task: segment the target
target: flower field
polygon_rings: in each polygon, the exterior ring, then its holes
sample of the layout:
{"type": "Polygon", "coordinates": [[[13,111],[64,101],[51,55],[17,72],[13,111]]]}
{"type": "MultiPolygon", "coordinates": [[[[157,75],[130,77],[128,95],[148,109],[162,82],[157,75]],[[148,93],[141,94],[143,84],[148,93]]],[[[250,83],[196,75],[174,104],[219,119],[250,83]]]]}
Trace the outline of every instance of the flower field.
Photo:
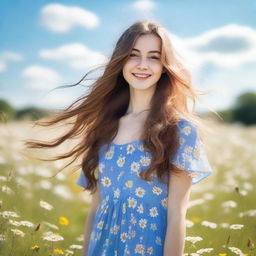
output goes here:
{"type": "MultiPolygon", "coordinates": [[[[63,165],[62,161],[44,162],[34,159],[25,156],[22,140],[36,138],[48,141],[56,135],[57,131],[44,131],[40,128],[33,128],[28,122],[0,124],[0,255],[10,256],[51,255],[81,255],[84,227],[91,199],[89,193],[74,184],[79,173],[72,173],[68,167],[53,177],[63,165]]],[[[211,120],[207,121],[213,132],[206,137],[206,149],[209,160],[215,172],[205,180],[192,186],[189,208],[187,214],[187,226],[185,254],[193,256],[199,255],[220,256],[245,255],[256,255],[256,167],[256,127],[245,127],[239,124],[231,125],[219,123],[211,120]]],[[[67,150],[70,144],[66,144],[57,150],[38,150],[29,152],[44,157],[51,157],[57,153],[67,150]]]]}

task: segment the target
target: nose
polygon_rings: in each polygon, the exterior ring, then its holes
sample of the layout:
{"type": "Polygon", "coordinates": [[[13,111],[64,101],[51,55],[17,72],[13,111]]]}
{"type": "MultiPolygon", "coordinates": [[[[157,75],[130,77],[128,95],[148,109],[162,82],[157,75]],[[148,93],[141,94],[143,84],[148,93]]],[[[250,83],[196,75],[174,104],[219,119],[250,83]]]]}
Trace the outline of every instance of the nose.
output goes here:
{"type": "Polygon", "coordinates": [[[139,69],[147,69],[148,67],[147,59],[143,58],[140,58],[140,59],[137,66],[139,69]]]}

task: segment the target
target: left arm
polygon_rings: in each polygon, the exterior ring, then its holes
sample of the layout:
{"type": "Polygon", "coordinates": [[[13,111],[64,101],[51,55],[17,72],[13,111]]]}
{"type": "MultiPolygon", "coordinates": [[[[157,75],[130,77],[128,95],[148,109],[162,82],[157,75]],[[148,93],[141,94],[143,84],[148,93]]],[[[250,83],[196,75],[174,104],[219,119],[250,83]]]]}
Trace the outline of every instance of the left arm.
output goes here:
{"type": "Polygon", "coordinates": [[[186,215],[192,182],[191,178],[186,171],[181,171],[178,175],[170,173],[169,187],[168,196],[167,221],[167,228],[164,246],[164,256],[182,256],[184,251],[186,228],[186,215]]]}

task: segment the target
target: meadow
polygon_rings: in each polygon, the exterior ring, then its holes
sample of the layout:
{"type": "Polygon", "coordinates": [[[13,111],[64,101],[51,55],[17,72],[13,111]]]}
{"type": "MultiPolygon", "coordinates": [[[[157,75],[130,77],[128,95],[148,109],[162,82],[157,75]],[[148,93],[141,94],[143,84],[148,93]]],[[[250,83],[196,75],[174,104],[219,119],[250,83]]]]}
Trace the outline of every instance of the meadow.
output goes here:
{"type": "MultiPolygon", "coordinates": [[[[52,131],[51,136],[41,128],[33,128],[28,121],[0,124],[0,255],[11,256],[52,255],[81,255],[84,226],[91,199],[90,193],[75,185],[79,172],[72,173],[68,167],[53,177],[63,165],[63,161],[44,162],[24,156],[23,139],[36,138],[47,140],[52,136],[54,137],[60,131],[52,131]]],[[[256,174],[255,170],[256,162],[256,126],[246,127],[240,124],[225,124],[211,120],[207,120],[208,126],[214,131],[205,139],[206,151],[214,173],[205,180],[192,186],[192,190],[187,217],[187,225],[185,255],[195,256],[199,255],[220,256],[245,255],[250,256],[256,255],[256,174]]],[[[29,151],[35,155],[49,157],[58,152],[65,151],[72,144],[67,144],[58,150],[29,151]]]]}

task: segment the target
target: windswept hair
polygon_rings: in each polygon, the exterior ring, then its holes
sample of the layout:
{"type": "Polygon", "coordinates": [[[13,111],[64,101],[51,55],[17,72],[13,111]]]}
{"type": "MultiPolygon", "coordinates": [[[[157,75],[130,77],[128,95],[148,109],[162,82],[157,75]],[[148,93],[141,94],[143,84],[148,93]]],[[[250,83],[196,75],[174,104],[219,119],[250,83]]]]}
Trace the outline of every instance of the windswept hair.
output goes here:
{"type": "MultiPolygon", "coordinates": [[[[178,134],[177,123],[183,118],[194,123],[196,127],[199,127],[200,119],[194,112],[195,104],[198,99],[197,95],[203,92],[192,88],[191,76],[189,72],[178,59],[167,32],[163,27],[158,24],[146,20],[137,22],[126,29],[118,40],[109,61],[104,66],[104,72],[91,86],[90,90],[79,98],[68,107],[48,119],[36,121],[36,125],[45,126],[51,126],[64,121],[70,120],[71,128],[63,134],[50,142],[34,140],[29,140],[24,144],[29,148],[52,148],[62,144],[65,140],[78,138],[79,142],[70,151],[47,160],[52,161],[61,159],[72,158],[65,168],[81,157],[78,167],[82,169],[88,181],[87,189],[94,193],[97,183],[97,169],[99,158],[98,154],[100,147],[112,141],[117,136],[119,120],[127,111],[130,98],[129,85],[123,77],[122,69],[129,57],[136,40],[142,35],[153,34],[157,36],[161,39],[161,62],[166,71],[161,76],[159,80],[155,91],[150,103],[150,111],[144,125],[141,140],[143,141],[145,150],[152,154],[152,159],[150,167],[140,173],[140,177],[148,181],[151,180],[151,174],[155,173],[159,179],[163,181],[163,177],[171,171],[176,173],[179,171],[170,161],[171,156],[175,153],[178,148],[178,134]],[[188,107],[188,98],[192,101],[192,112],[188,107]]],[[[76,85],[81,83],[91,71],[89,71],[76,85]]]]}

